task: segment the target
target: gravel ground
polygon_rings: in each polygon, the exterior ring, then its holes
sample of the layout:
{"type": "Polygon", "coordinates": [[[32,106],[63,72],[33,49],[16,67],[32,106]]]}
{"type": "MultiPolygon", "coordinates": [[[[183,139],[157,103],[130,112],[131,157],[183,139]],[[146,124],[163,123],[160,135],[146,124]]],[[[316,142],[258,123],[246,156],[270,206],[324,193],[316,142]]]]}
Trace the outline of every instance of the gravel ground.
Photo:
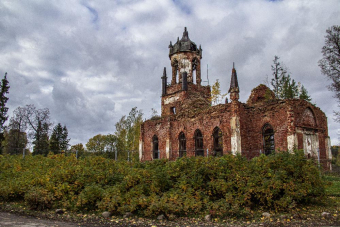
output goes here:
{"type": "Polygon", "coordinates": [[[80,226],[75,224],[66,222],[62,222],[53,220],[47,220],[35,217],[24,216],[16,214],[5,212],[0,212],[0,226],[3,227],[9,226],[12,227],[48,227],[52,227],[52,226],[56,227],[60,226],[65,227],[69,227],[80,226]]]}
{"type": "Polygon", "coordinates": [[[201,226],[218,227],[222,226],[235,227],[251,226],[255,227],[284,226],[307,226],[311,227],[322,226],[340,226],[340,208],[338,203],[334,204],[326,209],[323,207],[307,207],[293,211],[286,214],[272,214],[269,218],[253,215],[255,216],[238,219],[231,218],[225,219],[214,218],[210,221],[205,221],[204,216],[192,217],[175,217],[171,220],[166,219],[162,220],[153,219],[134,216],[127,218],[120,216],[113,216],[105,218],[99,213],[91,213],[85,214],[65,211],[63,214],[56,214],[55,210],[37,211],[28,210],[23,204],[11,203],[0,203],[0,227],[5,226],[12,226],[16,227],[20,226],[27,227],[39,226],[43,227],[48,226],[60,226],[65,227],[82,226],[87,227],[98,226],[102,227],[113,226],[150,227],[159,227],[163,226],[176,227],[192,227],[201,226]],[[328,217],[324,217],[320,214],[324,211],[330,212],[328,217]]]}
{"type": "Polygon", "coordinates": [[[23,227],[77,227],[82,226],[86,227],[93,226],[119,226],[144,227],[149,226],[149,227],[172,226],[180,227],[203,226],[217,227],[222,226],[233,226],[231,227],[251,226],[255,227],[263,226],[267,227],[272,226],[334,226],[340,226],[340,223],[318,222],[304,222],[298,221],[288,223],[279,222],[281,223],[270,223],[266,222],[262,223],[242,222],[232,224],[227,222],[222,223],[206,222],[201,220],[189,219],[179,219],[175,221],[167,221],[169,220],[162,221],[147,219],[136,218],[116,219],[109,219],[101,220],[97,219],[97,221],[89,219],[85,219],[81,220],[77,223],[75,222],[58,220],[48,219],[48,217],[38,217],[28,216],[21,214],[6,212],[0,212],[0,226],[23,227]]]}

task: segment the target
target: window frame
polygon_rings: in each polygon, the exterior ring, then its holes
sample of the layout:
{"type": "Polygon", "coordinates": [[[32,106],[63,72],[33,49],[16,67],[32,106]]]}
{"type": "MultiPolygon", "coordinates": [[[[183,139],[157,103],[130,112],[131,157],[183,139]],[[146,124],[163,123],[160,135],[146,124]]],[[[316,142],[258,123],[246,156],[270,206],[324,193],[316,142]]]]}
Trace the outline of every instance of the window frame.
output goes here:
{"type": "Polygon", "coordinates": [[[262,128],[263,149],[263,152],[265,155],[269,155],[275,153],[275,135],[273,127],[268,123],[266,123],[262,128]]]}
{"type": "Polygon", "coordinates": [[[153,155],[152,154],[153,159],[160,159],[159,145],[159,141],[157,136],[155,134],[152,138],[152,147],[153,145],[152,149],[153,155]]]}
{"type": "Polygon", "coordinates": [[[213,136],[213,156],[222,156],[223,154],[223,135],[222,131],[219,127],[215,127],[213,131],[212,138],[213,136]]]}
{"type": "Polygon", "coordinates": [[[179,143],[179,157],[185,157],[186,155],[186,138],[184,133],[182,131],[179,135],[178,139],[179,143]]]}
{"type": "Polygon", "coordinates": [[[195,156],[203,156],[204,158],[204,149],[203,136],[202,132],[198,129],[197,128],[194,134],[195,150],[195,156]]]}

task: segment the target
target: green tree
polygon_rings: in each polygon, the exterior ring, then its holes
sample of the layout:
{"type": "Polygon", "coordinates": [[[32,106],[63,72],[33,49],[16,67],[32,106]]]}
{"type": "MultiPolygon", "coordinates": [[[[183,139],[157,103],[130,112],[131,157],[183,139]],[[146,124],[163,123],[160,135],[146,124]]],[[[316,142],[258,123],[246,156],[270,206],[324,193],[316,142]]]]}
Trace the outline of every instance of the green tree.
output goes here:
{"type": "Polygon", "coordinates": [[[23,154],[23,151],[26,150],[27,142],[27,134],[17,129],[10,129],[9,131],[5,130],[4,135],[5,138],[3,142],[2,141],[3,149],[3,153],[6,154],[12,154],[10,155],[17,154],[23,154]]]}
{"type": "Polygon", "coordinates": [[[138,151],[140,132],[140,126],[143,121],[142,118],[143,114],[141,110],[137,110],[137,107],[133,107],[128,116],[124,115],[120,120],[121,121],[117,122],[115,126],[116,128],[115,137],[116,135],[116,146],[118,154],[118,156],[123,158],[123,159],[127,158],[129,152],[133,153],[133,155],[138,155],[138,151]]]}
{"type": "Polygon", "coordinates": [[[279,98],[284,99],[290,99],[297,98],[298,96],[299,91],[298,90],[298,86],[295,81],[295,80],[290,78],[290,75],[285,76],[284,74],[281,79],[282,83],[281,87],[279,91],[279,98]]]}
{"type": "Polygon", "coordinates": [[[216,104],[215,105],[220,102],[219,101],[219,100],[221,93],[219,80],[218,82],[218,78],[214,84],[213,84],[211,92],[211,98],[212,104],[216,104]]]}
{"type": "Polygon", "coordinates": [[[100,153],[103,154],[105,150],[106,143],[106,139],[104,135],[99,134],[95,136],[91,138],[90,138],[86,145],[87,151],[92,152],[100,153]]]}
{"type": "Polygon", "coordinates": [[[37,124],[36,130],[34,135],[33,148],[33,155],[42,155],[47,156],[47,155],[49,152],[49,139],[48,135],[49,127],[48,123],[40,121],[38,121],[38,126],[37,124]]]}
{"type": "Polygon", "coordinates": [[[278,56],[274,56],[273,65],[271,65],[272,73],[273,77],[271,82],[272,88],[273,86],[273,91],[276,97],[276,98],[280,98],[280,92],[282,88],[283,84],[283,79],[286,75],[287,74],[287,70],[285,68],[279,60],[280,59],[278,56]]]}
{"type": "Polygon", "coordinates": [[[279,99],[292,99],[296,98],[303,99],[307,101],[311,101],[311,97],[309,96],[307,91],[305,87],[302,85],[300,90],[299,88],[301,83],[296,83],[296,81],[288,74],[286,66],[284,66],[282,62],[279,62],[279,57],[275,56],[273,61],[274,63],[271,67],[273,77],[271,83],[276,98],[279,99]]]}
{"type": "Polygon", "coordinates": [[[105,135],[98,134],[90,139],[86,145],[88,153],[89,152],[95,155],[101,155],[107,158],[115,159],[115,153],[117,148],[116,145],[116,136],[111,134],[105,135]]]}
{"type": "Polygon", "coordinates": [[[223,99],[227,94],[221,94],[220,83],[218,79],[217,79],[215,83],[213,84],[211,92],[211,100],[213,105],[215,105],[220,104],[223,99]]]}
{"type": "MultiPolygon", "coordinates": [[[[329,87],[330,90],[335,92],[335,96],[340,104],[340,26],[335,25],[326,30],[325,43],[322,49],[323,58],[319,62],[319,67],[321,68],[321,72],[325,75],[331,80],[331,84],[329,87]]],[[[338,122],[340,122],[340,112],[336,112],[338,122]]]]}
{"type": "Polygon", "coordinates": [[[34,147],[33,148],[33,154],[42,154],[46,156],[48,154],[49,150],[49,134],[50,126],[52,125],[50,121],[50,113],[48,108],[40,109],[36,109],[36,108],[32,103],[31,105],[27,105],[24,107],[22,109],[25,121],[28,126],[29,132],[29,136],[32,138],[34,147]]]}
{"type": "Polygon", "coordinates": [[[307,100],[305,101],[311,102],[311,98],[308,94],[308,92],[304,86],[302,84],[301,89],[299,94],[299,98],[302,99],[307,100]]]}
{"type": "Polygon", "coordinates": [[[68,148],[70,139],[68,137],[68,131],[65,125],[63,128],[62,126],[59,122],[53,129],[49,142],[50,150],[51,151],[55,154],[57,154],[61,152],[61,151],[65,151],[66,152],[68,148]]]}
{"type": "Polygon", "coordinates": [[[78,144],[72,145],[70,149],[70,152],[77,155],[77,157],[79,157],[84,156],[86,152],[84,147],[82,143],[80,143],[78,144]]]}
{"type": "Polygon", "coordinates": [[[25,118],[25,112],[23,108],[19,107],[18,108],[14,110],[8,126],[6,131],[5,132],[5,139],[3,142],[4,149],[4,153],[11,154],[22,153],[24,148],[26,148],[27,142],[27,135],[26,130],[27,128],[25,118]]]}
{"type": "Polygon", "coordinates": [[[116,158],[117,146],[116,148],[117,140],[116,136],[112,134],[109,134],[105,136],[105,154],[107,158],[115,159],[116,158]]]}
{"type": "MultiPolygon", "coordinates": [[[[8,99],[7,95],[9,92],[9,87],[10,89],[9,83],[7,79],[7,73],[5,73],[5,75],[1,82],[0,99],[0,140],[0,145],[4,139],[4,133],[5,125],[4,125],[8,118],[7,111],[8,111],[8,107],[6,107],[6,104],[9,98],[8,99]]],[[[2,146],[0,146],[0,151],[0,155],[2,152],[2,146]]]]}

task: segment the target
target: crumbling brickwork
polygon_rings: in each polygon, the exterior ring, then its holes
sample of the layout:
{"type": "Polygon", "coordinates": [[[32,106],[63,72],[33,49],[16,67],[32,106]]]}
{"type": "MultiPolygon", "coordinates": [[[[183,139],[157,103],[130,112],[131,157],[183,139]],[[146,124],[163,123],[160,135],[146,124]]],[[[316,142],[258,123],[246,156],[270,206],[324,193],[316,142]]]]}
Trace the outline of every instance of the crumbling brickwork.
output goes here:
{"type": "Polygon", "coordinates": [[[231,82],[229,91],[231,102],[214,106],[211,105],[211,96],[210,86],[201,86],[201,78],[196,76],[196,82],[193,76],[193,69],[200,72],[200,63],[195,62],[195,67],[192,66],[193,59],[202,59],[202,48],[196,48],[196,44],[189,39],[188,34],[185,28],[182,39],[177,41],[175,45],[170,44],[170,58],[172,66],[172,81],[168,85],[166,70],[164,70],[161,102],[162,112],[160,118],[147,120],[141,125],[140,148],[140,157],[142,161],[152,160],[156,158],[165,158],[173,160],[183,155],[190,156],[204,155],[203,156],[240,153],[248,158],[252,158],[262,153],[267,154],[284,150],[303,149],[307,157],[322,159],[330,158],[330,141],[328,136],[327,119],[325,115],[319,108],[304,100],[296,99],[280,100],[276,99],[274,94],[266,85],[260,85],[252,90],[250,97],[246,103],[239,102],[239,93],[238,80],[235,67],[232,69],[231,82]],[[188,65],[179,64],[187,61],[188,65]],[[178,63],[173,64],[175,58],[178,63]]]}

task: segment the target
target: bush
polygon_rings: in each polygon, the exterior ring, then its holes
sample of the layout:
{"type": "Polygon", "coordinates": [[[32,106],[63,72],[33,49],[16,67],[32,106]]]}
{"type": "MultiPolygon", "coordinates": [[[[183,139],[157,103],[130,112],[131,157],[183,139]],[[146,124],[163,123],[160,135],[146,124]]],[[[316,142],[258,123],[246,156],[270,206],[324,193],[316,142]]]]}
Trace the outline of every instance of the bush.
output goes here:
{"type": "Polygon", "coordinates": [[[181,158],[175,161],[157,160],[150,162],[117,162],[113,160],[94,156],[77,159],[73,156],[51,155],[47,157],[35,156],[28,156],[24,159],[14,156],[0,156],[0,199],[4,201],[23,200],[28,204],[31,209],[45,209],[55,206],[76,210],[107,210],[119,214],[130,212],[146,216],[155,216],[159,214],[182,216],[209,212],[215,216],[236,215],[242,215],[254,209],[288,210],[299,204],[307,204],[323,197],[325,193],[325,184],[321,177],[317,165],[311,160],[305,158],[303,152],[298,151],[293,154],[282,152],[267,156],[262,155],[251,160],[245,158],[241,156],[226,155],[221,157],[203,157],[181,158]]]}
{"type": "Polygon", "coordinates": [[[51,192],[41,187],[34,187],[25,193],[24,199],[29,208],[33,210],[42,210],[47,209],[52,207],[53,202],[54,198],[51,192]]]}
{"type": "Polygon", "coordinates": [[[100,186],[94,184],[84,188],[78,197],[77,207],[80,209],[87,209],[89,210],[97,208],[97,203],[101,201],[102,200],[103,190],[100,186]]]}

